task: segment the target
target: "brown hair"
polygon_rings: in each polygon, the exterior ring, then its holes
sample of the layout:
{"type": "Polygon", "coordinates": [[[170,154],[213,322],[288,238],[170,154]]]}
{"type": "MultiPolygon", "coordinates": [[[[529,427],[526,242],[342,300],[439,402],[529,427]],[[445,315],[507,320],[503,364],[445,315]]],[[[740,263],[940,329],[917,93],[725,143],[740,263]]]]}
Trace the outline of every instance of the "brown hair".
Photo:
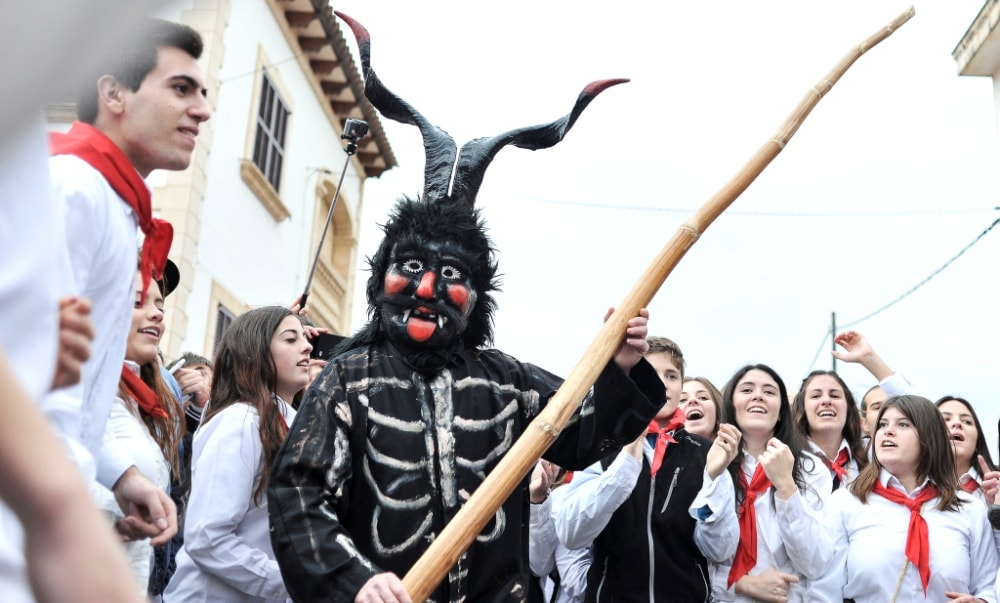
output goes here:
{"type": "MultiPolygon", "coordinates": [[[[917,481],[928,479],[938,488],[940,499],[937,508],[942,511],[957,511],[964,501],[957,496],[957,478],[951,442],[945,422],[935,406],[927,398],[911,395],[891,397],[883,403],[877,418],[875,432],[879,430],[879,425],[887,409],[895,408],[911,421],[917,433],[920,451],[916,469],[917,481]]],[[[878,452],[873,443],[872,460],[861,472],[850,488],[852,493],[864,503],[873,489],[883,467],[878,458],[878,452]]],[[[874,443],[875,433],[871,434],[874,443]]]]}
{"type": "Polygon", "coordinates": [[[811,438],[811,430],[805,410],[805,397],[808,386],[815,377],[822,376],[830,376],[836,381],[844,393],[844,398],[847,410],[847,415],[842,432],[842,436],[846,441],[852,456],[861,471],[868,463],[867,454],[862,438],[860,422],[860,415],[852,392],[840,376],[835,371],[819,370],[813,370],[803,381],[799,391],[794,397],[793,406],[793,412],[796,421],[802,433],[811,438]]]}
{"type": "MultiPolygon", "coordinates": [[[[139,366],[139,375],[142,380],[155,393],[160,406],[167,413],[167,417],[154,417],[140,410],[136,401],[128,393],[123,380],[119,381],[119,395],[130,409],[140,417],[153,439],[157,444],[170,467],[171,474],[176,478],[180,478],[180,454],[181,428],[183,421],[181,406],[174,393],[163,378],[158,358],[139,366]]],[[[165,284],[161,281],[150,281],[156,283],[163,295],[165,284]]]]}
{"type": "MultiPolygon", "coordinates": [[[[259,435],[263,452],[263,460],[258,482],[253,491],[253,502],[259,506],[265,494],[270,471],[288,429],[274,394],[277,387],[277,371],[270,349],[271,339],[283,319],[294,314],[287,307],[269,306],[252,310],[236,318],[223,335],[216,355],[210,399],[202,415],[202,426],[224,409],[238,403],[245,403],[257,411],[259,422],[259,435]]],[[[283,401],[290,405],[292,400],[283,401]]]]}
{"type": "Polygon", "coordinates": [[[713,428],[714,433],[718,432],[722,414],[722,394],[718,388],[707,378],[702,376],[688,377],[683,379],[683,383],[693,382],[692,381],[700,383],[708,391],[716,412],[713,428]]]}
{"type": "Polygon", "coordinates": [[[649,348],[646,354],[651,354],[662,353],[667,355],[680,371],[681,377],[683,379],[685,368],[685,362],[683,354],[681,350],[677,344],[669,338],[658,336],[651,336],[647,338],[649,348]]]}

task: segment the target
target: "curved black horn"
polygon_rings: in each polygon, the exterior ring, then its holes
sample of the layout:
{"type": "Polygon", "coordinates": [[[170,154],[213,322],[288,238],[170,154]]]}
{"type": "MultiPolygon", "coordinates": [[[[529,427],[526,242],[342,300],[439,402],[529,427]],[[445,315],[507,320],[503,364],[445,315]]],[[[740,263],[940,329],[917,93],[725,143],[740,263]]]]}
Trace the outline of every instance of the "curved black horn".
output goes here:
{"type": "Polygon", "coordinates": [[[417,126],[422,134],[426,155],[424,193],[424,198],[431,200],[443,198],[447,195],[456,155],[456,144],[449,134],[426,120],[418,111],[384,86],[370,65],[370,35],[366,28],[354,19],[338,11],[333,12],[348,24],[353,32],[358,44],[365,86],[365,95],[375,108],[388,118],[403,123],[417,126]]]}
{"type": "Polygon", "coordinates": [[[571,112],[559,119],[551,123],[516,129],[492,138],[480,138],[465,144],[460,151],[451,194],[456,199],[473,206],[486,169],[499,150],[510,144],[526,149],[535,150],[552,147],[561,141],[583,111],[595,97],[609,87],[630,81],[626,79],[606,79],[590,83],[581,91],[571,112]]]}

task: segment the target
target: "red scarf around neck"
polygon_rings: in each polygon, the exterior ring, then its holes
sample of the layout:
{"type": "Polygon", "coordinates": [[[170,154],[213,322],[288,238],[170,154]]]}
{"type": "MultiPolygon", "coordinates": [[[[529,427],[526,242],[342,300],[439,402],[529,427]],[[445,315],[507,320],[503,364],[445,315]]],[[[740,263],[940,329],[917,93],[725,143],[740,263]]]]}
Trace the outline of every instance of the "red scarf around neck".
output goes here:
{"type": "Polygon", "coordinates": [[[980,489],[980,485],[975,478],[970,476],[968,480],[961,484],[960,483],[960,487],[966,492],[970,494],[974,493],[980,489]]]}
{"type": "Polygon", "coordinates": [[[771,482],[767,476],[762,465],[758,464],[748,486],[743,470],[739,470],[739,479],[745,490],[745,497],[738,510],[740,533],[738,548],[728,578],[727,588],[731,587],[737,581],[748,573],[757,563],[757,534],[756,513],[754,504],[757,497],[771,486],[771,482]]]}
{"type": "Polygon", "coordinates": [[[138,217],[140,227],[145,236],[140,261],[140,271],[143,281],[143,301],[151,278],[161,280],[172,241],[173,231],[170,223],[152,216],[151,194],[144,181],[132,163],[120,148],[97,128],[77,120],[66,134],[50,133],[50,155],[75,155],[99,171],[115,192],[131,207],[138,217]]]}
{"type": "Polygon", "coordinates": [[[143,381],[139,375],[132,371],[128,365],[123,365],[121,373],[122,382],[124,382],[126,393],[136,401],[141,411],[155,418],[167,418],[169,415],[160,404],[156,393],[143,381]]]}
{"type": "Polygon", "coordinates": [[[673,438],[672,433],[683,426],[685,422],[685,414],[678,408],[671,417],[667,425],[661,428],[655,419],[649,424],[647,435],[656,435],[653,458],[651,466],[651,475],[655,475],[660,467],[668,444],[676,443],[676,439],[673,438]]]}
{"type": "Polygon", "coordinates": [[[910,510],[910,515],[905,552],[906,556],[918,569],[925,596],[930,576],[929,560],[930,554],[930,547],[927,523],[920,513],[922,505],[926,502],[938,496],[939,490],[932,484],[927,484],[915,498],[910,498],[900,491],[885,486],[879,481],[875,481],[873,492],[892,502],[905,506],[910,510]]]}
{"type": "Polygon", "coordinates": [[[847,448],[842,448],[839,452],[835,460],[831,462],[824,456],[820,457],[822,461],[827,468],[835,474],[842,484],[847,483],[847,466],[850,459],[847,448]]]}

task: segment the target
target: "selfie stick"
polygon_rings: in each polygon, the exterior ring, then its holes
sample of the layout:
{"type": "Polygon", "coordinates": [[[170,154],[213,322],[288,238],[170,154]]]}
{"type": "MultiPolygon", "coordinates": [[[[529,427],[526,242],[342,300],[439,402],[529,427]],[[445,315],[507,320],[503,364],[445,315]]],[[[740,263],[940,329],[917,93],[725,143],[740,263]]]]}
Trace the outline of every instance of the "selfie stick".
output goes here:
{"type": "Polygon", "coordinates": [[[301,297],[299,308],[305,308],[311,284],[338,198],[350,158],[357,150],[357,142],[367,134],[368,126],[366,121],[347,118],[341,138],[349,141],[344,150],[346,154],[345,161],[328,213],[312,265],[308,275],[305,287],[301,297]]]}

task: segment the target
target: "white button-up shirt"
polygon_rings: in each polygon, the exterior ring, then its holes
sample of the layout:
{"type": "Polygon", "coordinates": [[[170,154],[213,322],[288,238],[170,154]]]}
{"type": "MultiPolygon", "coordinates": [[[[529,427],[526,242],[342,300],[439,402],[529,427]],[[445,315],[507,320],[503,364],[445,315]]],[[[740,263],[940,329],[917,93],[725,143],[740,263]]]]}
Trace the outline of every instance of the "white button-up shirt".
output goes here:
{"type": "MultiPolygon", "coordinates": [[[[884,603],[891,600],[901,573],[903,581],[896,602],[948,601],[945,592],[967,593],[990,603],[997,601],[994,589],[998,559],[984,505],[961,490],[957,494],[965,503],[956,511],[937,510],[938,497],[924,504],[921,514],[928,525],[930,552],[930,579],[925,596],[918,569],[911,562],[903,572],[906,542],[911,512],[908,508],[872,493],[865,505],[847,489],[840,489],[831,496],[827,513],[827,529],[834,543],[834,556],[826,576],[812,584],[818,600],[839,603],[844,599],[853,599],[858,603],[884,603]]],[[[909,493],[895,477],[883,468],[879,478],[883,485],[914,498],[929,482],[909,493]]]]}
{"type": "MultiPolygon", "coordinates": [[[[289,600],[270,541],[266,493],[257,506],[253,492],[259,483],[263,460],[263,451],[259,436],[259,417],[255,409],[244,403],[236,403],[224,409],[197,429],[193,440],[191,493],[184,522],[184,544],[176,556],[177,568],[163,596],[165,602],[206,603],[283,603],[289,600]]],[[[288,404],[276,399],[288,425],[292,424],[295,412],[288,404]]]]}
{"type": "MultiPolygon", "coordinates": [[[[802,472],[807,488],[798,491],[785,501],[776,496],[772,486],[759,495],[754,503],[757,521],[757,562],[748,575],[757,575],[772,567],[780,571],[798,576],[799,582],[791,585],[788,602],[795,603],[813,600],[808,596],[812,588],[812,581],[823,575],[830,559],[832,544],[822,519],[832,487],[830,472],[816,456],[803,451],[802,472]]],[[[727,588],[733,557],[725,563],[710,563],[713,600],[750,603],[752,598],[735,594],[735,586],[727,588]]],[[[690,507],[693,514],[713,500],[712,509],[718,508],[718,491],[723,473],[713,481],[705,477],[705,484],[690,507]]],[[[727,539],[739,542],[739,531],[728,528],[734,523],[720,518],[713,522],[705,524],[706,536],[722,541],[727,539]]],[[[742,470],[751,477],[758,463],[754,457],[745,454],[742,470]]],[[[730,499],[729,505],[721,508],[719,514],[736,515],[735,501],[730,499]]]]}

